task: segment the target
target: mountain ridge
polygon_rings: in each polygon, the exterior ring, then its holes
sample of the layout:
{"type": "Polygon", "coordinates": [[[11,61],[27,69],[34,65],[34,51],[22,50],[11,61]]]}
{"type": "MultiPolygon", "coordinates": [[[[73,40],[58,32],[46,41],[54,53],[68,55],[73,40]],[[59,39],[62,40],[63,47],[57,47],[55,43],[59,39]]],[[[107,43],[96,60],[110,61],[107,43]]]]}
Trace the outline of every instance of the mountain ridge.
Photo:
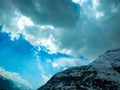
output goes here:
{"type": "Polygon", "coordinates": [[[112,49],[114,50],[110,50],[99,56],[100,57],[91,63],[87,65],[83,66],[72,67],[56,74],[44,85],[37,90],[120,90],[120,49],[112,49]]]}

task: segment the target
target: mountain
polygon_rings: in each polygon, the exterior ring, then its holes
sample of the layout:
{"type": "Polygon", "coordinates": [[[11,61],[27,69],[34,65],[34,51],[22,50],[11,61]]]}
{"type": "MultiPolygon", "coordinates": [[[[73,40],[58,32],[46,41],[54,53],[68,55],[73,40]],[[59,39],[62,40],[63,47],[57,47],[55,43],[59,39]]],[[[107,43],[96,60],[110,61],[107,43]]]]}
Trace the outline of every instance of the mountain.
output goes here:
{"type": "Polygon", "coordinates": [[[6,71],[2,68],[0,68],[0,90],[32,90],[31,87],[27,82],[28,81],[26,81],[20,77],[17,73],[13,73],[6,71]]]}
{"type": "Polygon", "coordinates": [[[93,61],[93,62],[88,65],[84,66],[72,67],[68,69],[63,71],[56,74],[44,85],[37,90],[120,90],[120,49],[113,49],[115,50],[110,50],[106,52],[97,59],[93,61]]]}

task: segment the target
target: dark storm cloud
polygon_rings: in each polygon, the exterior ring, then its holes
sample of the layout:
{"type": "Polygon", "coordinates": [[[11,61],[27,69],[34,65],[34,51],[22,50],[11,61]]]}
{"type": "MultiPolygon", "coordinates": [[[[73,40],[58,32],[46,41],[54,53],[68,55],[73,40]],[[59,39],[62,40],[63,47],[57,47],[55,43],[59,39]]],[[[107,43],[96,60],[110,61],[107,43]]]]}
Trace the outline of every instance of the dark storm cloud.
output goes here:
{"type": "MultiPolygon", "coordinates": [[[[118,17],[116,16],[120,15],[120,10],[119,12],[120,6],[120,0],[109,0],[109,3],[107,0],[101,1],[103,0],[100,0],[100,7],[99,5],[98,10],[103,12],[104,13],[104,17],[102,21],[104,21],[102,22],[107,24],[108,23],[109,25],[108,20],[110,22],[114,22],[114,20],[118,17]]],[[[116,23],[116,22],[115,21],[115,23],[116,23]]]]}
{"type": "Polygon", "coordinates": [[[12,0],[13,3],[18,9],[19,10],[25,15],[29,17],[35,22],[38,24],[46,24],[62,27],[68,27],[66,28],[73,27],[76,23],[76,22],[79,17],[80,12],[80,8],[79,5],[78,5],[74,3],[70,0],[12,0]]]}
{"type": "Polygon", "coordinates": [[[62,48],[67,48],[72,50],[73,52],[73,54],[82,54],[88,57],[93,57],[97,56],[102,53],[109,49],[116,48],[120,47],[120,10],[119,12],[120,6],[120,2],[119,0],[113,1],[115,0],[110,0],[109,2],[106,0],[102,1],[103,0],[93,0],[96,1],[101,1],[98,4],[99,6],[95,9],[82,6],[83,11],[84,9],[85,15],[81,20],[82,24],[77,26],[76,29],[73,31],[67,31],[67,30],[62,33],[61,34],[60,42],[62,42],[61,47],[62,48]],[[103,16],[99,16],[102,12],[103,14],[103,16]],[[93,12],[95,13],[90,13],[90,11],[93,12]]]}
{"type": "Polygon", "coordinates": [[[0,32],[2,30],[3,26],[3,24],[1,24],[0,27],[0,32]]]}
{"type": "MultiPolygon", "coordinates": [[[[8,24],[7,28],[10,28],[4,31],[13,33],[13,37],[16,35],[19,30],[24,37],[25,35],[25,39],[31,43],[39,42],[44,41],[43,47],[45,45],[51,45],[49,46],[53,48],[55,46],[59,47],[55,50],[61,50],[65,49],[69,50],[74,53],[72,54],[78,54],[76,55],[82,54],[86,56],[89,56],[94,57],[94,56],[99,54],[108,49],[114,48],[118,48],[120,45],[120,0],[109,0],[109,2],[106,0],[80,0],[80,2],[75,4],[75,1],[73,4],[72,0],[11,0],[11,2],[6,0],[1,0],[0,12],[1,14],[0,22],[2,23],[4,21],[8,24]],[[18,18],[19,21],[22,18],[18,16],[18,17],[14,15],[15,10],[17,9],[19,14],[25,16],[29,18],[33,21],[34,25],[32,26],[25,27],[23,31],[22,32],[17,28],[15,27],[19,27],[21,23],[18,25],[16,25],[16,21],[13,27],[14,28],[9,27],[9,23],[14,19],[11,18],[18,18]],[[52,30],[50,27],[45,30],[44,30],[38,26],[41,26],[46,27],[48,24],[53,26],[52,30]],[[46,41],[50,38],[50,42],[46,41]],[[49,37],[52,36],[52,38],[49,37]],[[9,7],[4,7],[7,6],[9,7]],[[69,28],[72,27],[74,28],[69,28]]],[[[40,46],[40,44],[37,45],[40,46]]]]}
{"type": "Polygon", "coordinates": [[[14,11],[15,9],[10,0],[0,0],[0,23],[5,23],[6,21],[10,21],[11,17],[15,16],[14,15],[14,11]]]}

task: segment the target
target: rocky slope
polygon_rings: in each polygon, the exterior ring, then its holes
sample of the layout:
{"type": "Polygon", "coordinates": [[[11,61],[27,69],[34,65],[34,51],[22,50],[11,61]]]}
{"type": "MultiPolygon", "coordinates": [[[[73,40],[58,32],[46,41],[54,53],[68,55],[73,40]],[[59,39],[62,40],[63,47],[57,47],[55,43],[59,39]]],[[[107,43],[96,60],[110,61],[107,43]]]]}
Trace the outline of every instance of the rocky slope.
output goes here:
{"type": "Polygon", "coordinates": [[[114,50],[110,50],[103,54],[104,55],[99,56],[99,58],[88,65],[84,66],[77,67],[73,67],[59,73],[58,73],[51,78],[47,83],[38,89],[39,90],[120,90],[120,49],[116,49],[114,50]]]}

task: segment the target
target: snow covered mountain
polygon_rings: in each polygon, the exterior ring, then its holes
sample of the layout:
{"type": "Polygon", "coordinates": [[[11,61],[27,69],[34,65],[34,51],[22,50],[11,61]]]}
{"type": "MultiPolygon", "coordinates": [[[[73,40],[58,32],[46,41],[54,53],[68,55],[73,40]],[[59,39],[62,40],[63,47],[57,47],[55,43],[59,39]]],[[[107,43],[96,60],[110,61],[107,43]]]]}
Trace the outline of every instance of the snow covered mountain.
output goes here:
{"type": "Polygon", "coordinates": [[[84,66],[76,67],[72,67],[64,71],[60,72],[55,75],[44,85],[37,90],[120,90],[120,49],[116,49],[114,50],[110,50],[103,54],[104,55],[99,56],[99,58],[88,65],[84,66]]]}

